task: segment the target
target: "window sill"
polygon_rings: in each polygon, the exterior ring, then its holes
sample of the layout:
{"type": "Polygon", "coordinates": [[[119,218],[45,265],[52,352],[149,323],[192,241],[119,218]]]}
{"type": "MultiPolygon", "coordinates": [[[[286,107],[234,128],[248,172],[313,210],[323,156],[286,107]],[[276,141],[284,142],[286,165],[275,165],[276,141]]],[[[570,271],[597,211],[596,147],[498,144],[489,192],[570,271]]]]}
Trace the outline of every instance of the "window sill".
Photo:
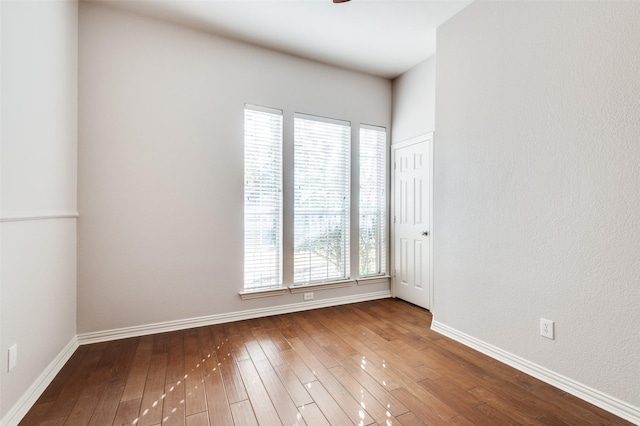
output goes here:
{"type": "Polygon", "coordinates": [[[290,293],[301,293],[306,292],[312,290],[321,290],[339,288],[345,287],[349,287],[353,284],[355,280],[350,279],[350,280],[316,283],[293,286],[289,286],[290,293]]]}
{"type": "Polygon", "coordinates": [[[261,289],[253,290],[249,290],[240,292],[239,294],[242,300],[248,300],[252,299],[268,297],[284,295],[287,289],[286,287],[279,287],[277,288],[261,289]]]}
{"type": "Polygon", "coordinates": [[[389,283],[390,275],[378,275],[380,276],[375,276],[363,277],[356,280],[357,284],[360,285],[381,284],[385,284],[389,283]]]}
{"type": "Polygon", "coordinates": [[[339,288],[349,287],[356,283],[359,285],[386,283],[388,282],[389,276],[376,276],[374,277],[367,277],[356,280],[352,279],[339,281],[316,283],[301,285],[263,289],[241,291],[239,294],[242,300],[246,300],[283,295],[289,290],[289,292],[294,294],[317,290],[318,291],[339,288]]]}

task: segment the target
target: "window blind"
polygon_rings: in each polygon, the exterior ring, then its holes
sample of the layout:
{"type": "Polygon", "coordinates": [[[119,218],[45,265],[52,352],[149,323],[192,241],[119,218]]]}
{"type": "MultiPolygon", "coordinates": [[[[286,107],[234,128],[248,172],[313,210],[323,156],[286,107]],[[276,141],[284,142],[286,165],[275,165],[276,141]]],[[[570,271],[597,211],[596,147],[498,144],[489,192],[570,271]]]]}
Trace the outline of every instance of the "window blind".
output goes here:
{"type": "Polygon", "coordinates": [[[360,186],[359,213],[359,273],[361,277],[384,274],[386,270],[387,232],[386,195],[386,132],[384,128],[362,125],[360,129],[360,156],[359,160],[360,172],[359,176],[360,186]]]}
{"type": "Polygon", "coordinates": [[[350,153],[351,128],[347,122],[300,114],[296,114],[294,121],[294,285],[345,279],[349,277],[350,153]]]}
{"type": "Polygon", "coordinates": [[[246,105],[244,119],[244,289],[249,290],[273,287],[282,285],[282,154],[283,122],[282,111],[250,105],[246,105]]]}

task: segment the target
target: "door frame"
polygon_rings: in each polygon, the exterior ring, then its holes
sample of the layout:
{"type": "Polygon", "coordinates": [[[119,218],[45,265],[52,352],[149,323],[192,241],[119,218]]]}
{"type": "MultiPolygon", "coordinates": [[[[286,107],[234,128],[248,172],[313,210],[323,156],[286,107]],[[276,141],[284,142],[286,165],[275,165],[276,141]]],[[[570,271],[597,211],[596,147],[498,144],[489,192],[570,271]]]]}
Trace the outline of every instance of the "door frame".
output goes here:
{"type": "Polygon", "coordinates": [[[431,132],[409,139],[391,145],[391,165],[390,212],[391,210],[390,220],[391,224],[390,229],[390,264],[391,286],[391,295],[395,299],[397,282],[395,251],[395,221],[396,213],[395,209],[396,163],[396,150],[419,143],[428,142],[427,147],[429,158],[428,162],[429,186],[429,244],[429,310],[433,312],[434,302],[434,289],[433,280],[434,276],[433,265],[434,229],[433,206],[433,201],[434,153],[434,133],[431,132]]]}

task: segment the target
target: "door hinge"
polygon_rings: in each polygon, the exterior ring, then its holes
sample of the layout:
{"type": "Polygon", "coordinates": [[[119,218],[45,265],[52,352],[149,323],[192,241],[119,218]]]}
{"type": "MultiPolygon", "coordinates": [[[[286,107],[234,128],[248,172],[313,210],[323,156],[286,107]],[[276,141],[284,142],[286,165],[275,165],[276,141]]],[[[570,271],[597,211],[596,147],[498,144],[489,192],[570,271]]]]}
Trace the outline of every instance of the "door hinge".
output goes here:
{"type": "Polygon", "coordinates": [[[393,222],[395,225],[396,221],[396,216],[394,216],[393,218],[393,222]]]}

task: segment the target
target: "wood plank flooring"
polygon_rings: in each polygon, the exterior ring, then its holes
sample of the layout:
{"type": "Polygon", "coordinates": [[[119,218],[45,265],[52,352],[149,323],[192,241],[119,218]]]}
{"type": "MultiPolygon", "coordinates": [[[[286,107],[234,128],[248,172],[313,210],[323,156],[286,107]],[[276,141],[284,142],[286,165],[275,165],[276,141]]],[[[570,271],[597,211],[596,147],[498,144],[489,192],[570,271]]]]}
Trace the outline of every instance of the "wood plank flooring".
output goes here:
{"type": "Polygon", "coordinates": [[[628,425],[632,424],[596,407],[429,330],[431,313],[396,299],[374,301],[89,345],[80,347],[24,418],[20,425],[173,425],[189,426],[212,425],[493,425],[628,425]]]}

